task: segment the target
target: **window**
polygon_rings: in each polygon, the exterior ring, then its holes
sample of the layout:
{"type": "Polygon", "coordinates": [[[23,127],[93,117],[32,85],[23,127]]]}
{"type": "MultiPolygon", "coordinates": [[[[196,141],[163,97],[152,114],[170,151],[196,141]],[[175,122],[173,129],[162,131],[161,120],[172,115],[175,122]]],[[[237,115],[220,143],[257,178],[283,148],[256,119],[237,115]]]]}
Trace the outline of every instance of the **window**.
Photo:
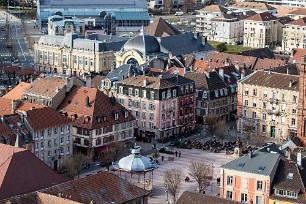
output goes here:
{"type": "Polygon", "coordinates": [[[132,96],[133,94],[133,89],[131,88],[129,88],[129,95],[132,96]]]}
{"type": "Polygon", "coordinates": [[[162,100],[166,99],[165,98],[165,92],[162,92],[162,100]]]}
{"type": "Polygon", "coordinates": [[[47,131],[48,136],[52,135],[51,134],[51,130],[50,127],[47,131]]]}
{"type": "Polygon", "coordinates": [[[149,116],[149,120],[154,120],[154,113],[150,113],[149,116]]]}
{"type": "Polygon", "coordinates": [[[149,105],[149,109],[151,110],[155,110],[155,104],[151,103],[149,105]]]}
{"type": "Polygon", "coordinates": [[[70,133],[70,126],[68,125],[67,124],[66,129],[67,133],[70,133]]]}
{"type": "Polygon", "coordinates": [[[135,89],[135,96],[138,97],[139,95],[139,90],[137,89],[135,89]]]}
{"type": "Polygon", "coordinates": [[[252,118],[255,119],[256,117],[256,112],[252,112],[252,118]]]}
{"type": "Polygon", "coordinates": [[[146,103],[144,101],[142,104],[142,109],[146,109],[146,103]]]}
{"type": "Polygon", "coordinates": [[[146,126],[146,122],[144,121],[142,121],[142,128],[145,128],[146,126]]]}
{"type": "Polygon", "coordinates": [[[65,55],[63,55],[63,63],[67,63],[67,56],[65,55]]]}
{"type": "Polygon", "coordinates": [[[291,126],[295,126],[296,122],[296,120],[297,119],[293,118],[291,120],[291,126]]]}
{"type": "Polygon", "coordinates": [[[60,140],[61,145],[63,145],[64,141],[64,137],[61,137],[60,140]]]}
{"type": "Polygon", "coordinates": [[[207,92],[205,91],[203,91],[202,98],[207,98],[207,92]]]}
{"type": "Polygon", "coordinates": [[[177,92],[175,88],[172,92],[173,92],[173,98],[177,97],[176,96],[176,92],[177,92]]]}
{"type": "Polygon", "coordinates": [[[54,139],[54,146],[57,146],[57,139],[54,139]]]}
{"type": "Polygon", "coordinates": [[[167,93],[167,99],[171,98],[171,90],[168,90],[167,93]]]}
{"type": "Polygon", "coordinates": [[[123,87],[121,85],[119,88],[119,93],[122,94],[123,94],[123,87]]]}
{"type": "Polygon", "coordinates": [[[263,97],[266,98],[267,96],[267,91],[264,91],[263,97]]]}
{"type": "Polygon", "coordinates": [[[218,90],[215,90],[215,97],[218,97],[218,90]]]}
{"type": "Polygon", "coordinates": [[[241,178],[241,187],[244,188],[248,188],[248,179],[246,178],[241,178]]]}
{"type": "Polygon", "coordinates": [[[47,144],[49,148],[50,146],[51,148],[51,140],[48,140],[47,144]]]}
{"type": "Polygon", "coordinates": [[[285,101],[286,96],[283,92],[282,95],[282,101],[285,102],[286,100],[285,101]]]}
{"type": "Polygon", "coordinates": [[[292,100],[293,98],[292,102],[295,103],[297,102],[297,96],[293,95],[293,96],[292,100]]]}
{"type": "Polygon", "coordinates": [[[128,118],[128,111],[125,111],[125,118],[128,118]]]}
{"type": "Polygon", "coordinates": [[[256,204],[262,204],[262,196],[256,196],[256,204]]]}
{"type": "Polygon", "coordinates": [[[244,103],[245,106],[248,106],[248,100],[245,100],[244,103]]]}
{"type": "Polygon", "coordinates": [[[262,132],[265,133],[266,131],[266,125],[262,125],[262,132]]]}
{"type": "Polygon", "coordinates": [[[128,105],[129,107],[133,106],[133,101],[130,99],[129,98],[128,105]]]}
{"type": "Polygon", "coordinates": [[[248,117],[248,113],[247,110],[244,110],[244,117],[248,117]]]}
{"type": "Polygon", "coordinates": [[[228,200],[232,200],[232,191],[227,191],[226,196],[227,201],[228,200]]]}
{"type": "Polygon", "coordinates": [[[241,193],[241,202],[243,203],[247,203],[247,194],[243,193],[241,193]]]}
{"type": "Polygon", "coordinates": [[[257,89],[253,89],[253,96],[257,96],[257,89]]]}
{"type": "Polygon", "coordinates": [[[244,93],[244,95],[248,95],[249,91],[248,88],[245,88],[244,93]]]}
{"type": "Polygon", "coordinates": [[[115,113],[114,115],[114,119],[117,120],[118,120],[118,113],[115,113]]]}
{"type": "Polygon", "coordinates": [[[149,122],[150,129],[154,129],[154,122],[149,122]]]}
{"type": "Polygon", "coordinates": [[[266,120],[266,113],[263,113],[262,118],[264,120],[266,120]]]}
{"type": "Polygon", "coordinates": [[[257,190],[262,190],[262,181],[257,181],[257,190]]]}
{"type": "Polygon", "coordinates": [[[228,176],[227,179],[227,185],[233,185],[233,176],[228,176]]]}
{"type": "Polygon", "coordinates": [[[257,104],[256,106],[256,101],[253,101],[253,108],[256,108],[257,104]]]}
{"type": "Polygon", "coordinates": [[[263,108],[265,109],[267,106],[266,102],[263,102],[263,108]]]}
{"type": "Polygon", "coordinates": [[[155,96],[155,94],[152,90],[150,93],[150,99],[153,100],[154,100],[155,96]]]}
{"type": "Polygon", "coordinates": [[[142,119],[144,119],[145,121],[146,117],[146,113],[144,112],[142,112],[142,119]]]}
{"type": "Polygon", "coordinates": [[[148,97],[146,95],[146,90],[143,90],[142,93],[142,97],[144,98],[148,97]]]}
{"type": "Polygon", "coordinates": [[[43,139],[44,135],[44,131],[41,131],[41,136],[43,139]]]}
{"type": "Polygon", "coordinates": [[[296,114],[296,107],[293,107],[292,112],[294,114],[296,114]]]}

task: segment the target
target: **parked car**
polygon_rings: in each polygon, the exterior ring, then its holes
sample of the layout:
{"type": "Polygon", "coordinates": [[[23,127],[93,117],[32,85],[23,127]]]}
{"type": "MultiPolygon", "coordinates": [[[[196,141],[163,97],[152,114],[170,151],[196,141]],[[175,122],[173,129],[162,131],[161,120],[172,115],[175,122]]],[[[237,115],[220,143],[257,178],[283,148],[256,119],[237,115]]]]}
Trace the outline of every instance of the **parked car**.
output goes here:
{"type": "Polygon", "coordinates": [[[175,13],[175,16],[182,16],[184,13],[181,11],[179,11],[175,13]]]}

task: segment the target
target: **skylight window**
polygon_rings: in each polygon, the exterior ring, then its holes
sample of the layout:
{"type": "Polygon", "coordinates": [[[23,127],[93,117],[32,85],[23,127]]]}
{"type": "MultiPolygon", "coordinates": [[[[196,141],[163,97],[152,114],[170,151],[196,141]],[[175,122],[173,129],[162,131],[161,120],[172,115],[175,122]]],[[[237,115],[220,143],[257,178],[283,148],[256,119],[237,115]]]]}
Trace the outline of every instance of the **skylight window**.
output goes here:
{"type": "Polygon", "coordinates": [[[292,173],[288,173],[287,179],[288,178],[289,179],[293,179],[293,175],[295,174],[292,173]]]}
{"type": "Polygon", "coordinates": [[[266,168],[265,167],[261,167],[261,165],[258,169],[258,171],[262,171],[266,168]]]}

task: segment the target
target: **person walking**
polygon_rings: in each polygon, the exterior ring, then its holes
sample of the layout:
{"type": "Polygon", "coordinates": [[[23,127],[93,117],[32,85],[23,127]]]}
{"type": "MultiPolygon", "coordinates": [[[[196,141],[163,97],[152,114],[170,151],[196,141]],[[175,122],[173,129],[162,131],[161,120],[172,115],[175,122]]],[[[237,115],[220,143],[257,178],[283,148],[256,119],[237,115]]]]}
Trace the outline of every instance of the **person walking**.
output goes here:
{"type": "Polygon", "coordinates": [[[164,160],[164,156],[163,155],[161,157],[163,163],[164,160]]]}
{"type": "Polygon", "coordinates": [[[181,151],[179,151],[179,157],[181,157],[181,151]]]}
{"type": "Polygon", "coordinates": [[[175,154],[177,158],[178,155],[178,152],[176,150],[175,154]]]}

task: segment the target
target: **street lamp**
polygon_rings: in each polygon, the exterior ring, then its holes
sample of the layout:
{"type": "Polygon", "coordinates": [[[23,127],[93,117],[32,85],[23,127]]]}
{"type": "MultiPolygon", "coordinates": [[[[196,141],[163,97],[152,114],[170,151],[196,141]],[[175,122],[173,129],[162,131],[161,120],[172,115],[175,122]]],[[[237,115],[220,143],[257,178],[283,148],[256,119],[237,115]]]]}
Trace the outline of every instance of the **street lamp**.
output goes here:
{"type": "Polygon", "coordinates": [[[215,161],[213,158],[212,163],[212,175],[211,180],[212,178],[211,187],[211,194],[213,191],[213,169],[214,169],[213,165],[215,161]]]}
{"type": "Polygon", "coordinates": [[[168,188],[168,184],[166,182],[165,186],[166,190],[165,191],[167,196],[166,203],[167,204],[171,203],[169,201],[168,188]]]}

